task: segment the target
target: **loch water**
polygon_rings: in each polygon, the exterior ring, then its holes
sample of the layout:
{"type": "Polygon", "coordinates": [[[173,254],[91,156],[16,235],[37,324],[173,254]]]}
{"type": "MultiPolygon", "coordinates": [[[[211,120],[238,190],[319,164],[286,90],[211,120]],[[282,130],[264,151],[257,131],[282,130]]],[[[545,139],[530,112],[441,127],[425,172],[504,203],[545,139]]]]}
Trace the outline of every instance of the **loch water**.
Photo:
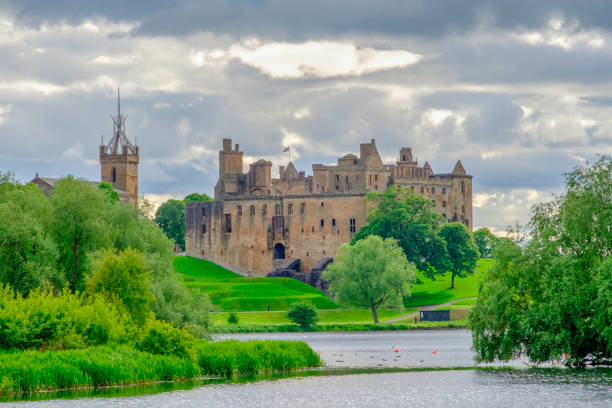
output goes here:
{"type": "Polygon", "coordinates": [[[612,407],[612,369],[573,370],[561,368],[531,368],[521,361],[503,363],[516,368],[477,368],[473,359],[470,332],[462,330],[428,330],[428,331],[321,333],[274,333],[217,335],[215,339],[280,339],[305,341],[320,354],[325,363],[325,369],[308,371],[289,376],[254,380],[227,382],[216,380],[177,384],[166,384],[148,387],[103,390],[86,395],[66,394],[57,399],[7,402],[10,406],[25,407],[240,407],[436,407],[479,406],[502,407],[612,407]]]}

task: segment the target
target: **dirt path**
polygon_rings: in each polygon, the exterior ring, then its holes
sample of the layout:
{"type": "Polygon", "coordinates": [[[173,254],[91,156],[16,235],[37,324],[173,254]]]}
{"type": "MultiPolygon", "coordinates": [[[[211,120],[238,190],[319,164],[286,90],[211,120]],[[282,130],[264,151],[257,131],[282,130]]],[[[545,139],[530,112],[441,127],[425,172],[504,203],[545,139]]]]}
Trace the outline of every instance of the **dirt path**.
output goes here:
{"type": "Polygon", "coordinates": [[[419,315],[419,311],[433,310],[442,307],[449,306],[460,301],[472,299],[476,299],[478,297],[465,297],[467,298],[455,299],[455,300],[440,304],[430,305],[425,306],[417,307],[417,311],[415,312],[398,317],[382,322],[384,323],[392,323],[412,318],[419,315]]]}

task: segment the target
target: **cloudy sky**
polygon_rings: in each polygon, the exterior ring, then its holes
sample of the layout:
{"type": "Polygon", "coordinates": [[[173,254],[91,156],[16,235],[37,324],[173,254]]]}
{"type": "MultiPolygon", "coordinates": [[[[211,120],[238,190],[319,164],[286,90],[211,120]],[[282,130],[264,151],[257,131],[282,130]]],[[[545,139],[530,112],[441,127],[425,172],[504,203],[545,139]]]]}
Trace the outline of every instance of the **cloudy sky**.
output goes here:
{"type": "Polygon", "coordinates": [[[338,155],[358,151],[358,144],[374,137],[385,162],[394,162],[400,146],[411,146],[421,163],[428,160],[435,172],[449,172],[458,158],[474,177],[475,225],[503,231],[507,225],[528,220],[529,206],[563,190],[563,173],[612,148],[612,2],[601,0],[440,1],[436,0],[343,1],[233,0],[156,0],[85,2],[77,0],[0,0],[0,171],[12,170],[24,182],[36,174],[53,177],[69,174],[99,180],[98,147],[102,135],[108,141],[113,128],[109,115],[116,110],[115,87],[120,84],[129,137],[141,145],[140,192],[158,200],[182,196],[195,191],[211,193],[217,178],[217,154],[223,137],[239,143],[248,161],[263,158],[284,165],[283,146],[291,144],[297,168],[311,174],[311,163],[332,163],[338,155]]]}

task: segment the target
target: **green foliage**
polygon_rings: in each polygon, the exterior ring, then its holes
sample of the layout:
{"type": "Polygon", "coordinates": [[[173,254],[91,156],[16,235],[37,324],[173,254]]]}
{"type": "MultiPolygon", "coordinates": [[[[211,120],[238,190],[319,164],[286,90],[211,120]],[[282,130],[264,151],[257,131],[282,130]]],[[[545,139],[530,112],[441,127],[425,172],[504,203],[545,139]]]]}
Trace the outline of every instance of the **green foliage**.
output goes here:
{"type": "Polygon", "coordinates": [[[291,309],[287,314],[288,319],[298,326],[303,330],[309,330],[315,326],[318,320],[317,313],[313,305],[306,302],[298,302],[293,305],[291,309]]]}
{"type": "Polygon", "coordinates": [[[95,251],[109,244],[108,231],[105,227],[105,218],[111,205],[106,194],[88,182],[69,176],[56,182],[53,192],[50,199],[53,208],[50,219],[51,225],[50,229],[59,250],[59,269],[63,270],[72,290],[81,290],[85,288],[84,277],[86,270],[87,258],[95,251]]]}
{"type": "Polygon", "coordinates": [[[196,347],[197,359],[203,375],[210,375],[227,377],[242,376],[251,376],[268,373],[283,372],[300,368],[320,366],[321,362],[318,355],[305,343],[300,341],[280,341],[276,340],[256,341],[241,341],[231,340],[220,342],[200,342],[196,347]]]}
{"type": "Polygon", "coordinates": [[[247,278],[230,271],[208,261],[182,256],[174,257],[174,265],[176,269],[183,277],[183,284],[187,287],[197,289],[207,294],[214,305],[223,310],[267,310],[268,306],[273,310],[288,310],[293,303],[300,301],[307,301],[320,309],[333,309],[339,306],[319,290],[292,278],[247,278]]]}
{"type": "Polygon", "coordinates": [[[463,277],[469,274],[473,274],[479,257],[478,250],[470,232],[464,224],[460,223],[451,223],[443,225],[438,235],[445,241],[449,259],[451,274],[451,284],[450,288],[453,289],[455,277],[463,277]]]}
{"type": "Polygon", "coordinates": [[[438,232],[445,221],[444,217],[431,210],[432,205],[431,201],[406,189],[402,190],[398,187],[389,187],[385,193],[372,192],[367,195],[367,200],[377,205],[370,212],[368,216],[368,223],[353,237],[352,244],[370,235],[375,235],[385,238],[394,238],[402,249],[408,261],[413,263],[419,271],[423,271],[432,279],[434,275],[445,273],[449,268],[448,256],[444,240],[438,236],[438,232]]]}
{"type": "Polygon", "coordinates": [[[473,238],[475,243],[482,258],[491,258],[492,252],[499,241],[499,238],[490,232],[489,228],[480,228],[473,233],[473,238]]]}
{"type": "Polygon", "coordinates": [[[242,377],[286,372],[292,370],[322,365],[318,356],[305,342],[281,341],[255,341],[241,342],[237,341],[207,342],[200,341],[194,344],[194,354],[189,354],[188,358],[181,358],[169,353],[159,353],[153,354],[125,345],[113,345],[76,350],[60,351],[25,351],[0,353],[0,394],[20,394],[29,392],[81,388],[97,388],[105,386],[124,385],[157,381],[170,381],[180,379],[194,379],[207,376],[242,377]]]}
{"type": "Polygon", "coordinates": [[[164,233],[184,250],[185,244],[184,238],[185,234],[185,205],[183,201],[175,200],[171,199],[162,204],[157,210],[155,216],[155,222],[164,233]]]}
{"type": "Polygon", "coordinates": [[[16,349],[45,348],[62,349],[79,348],[95,345],[102,345],[112,341],[121,341],[126,335],[126,321],[122,319],[114,306],[98,297],[87,299],[81,294],[71,294],[69,290],[65,289],[56,296],[47,291],[39,290],[32,290],[26,298],[8,286],[2,286],[0,290],[0,349],[16,349]]]}
{"type": "Polygon", "coordinates": [[[126,345],[120,346],[112,345],[78,350],[41,352],[33,351],[0,353],[0,394],[18,394],[30,392],[76,388],[96,388],[104,386],[132,384],[146,382],[193,378],[200,377],[200,369],[194,361],[167,355],[155,355],[137,350],[126,345]]]}
{"type": "Polygon", "coordinates": [[[0,186],[0,253],[0,282],[9,284],[17,290],[25,294],[37,287],[49,288],[62,286],[65,280],[57,270],[58,249],[47,228],[51,207],[49,202],[40,189],[32,184],[22,186],[18,184],[8,176],[0,174],[0,181],[5,180],[0,186]]]}
{"type": "Polygon", "coordinates": [[[120,197],[118,193],[116,192],[111,184],[106,182],[103,182],[98,185],[99,189],[106,193],[110,202],[116,202],[120,201],[120,197]]]}
{"type": "Polygon", "coordinates": [[[232,324],[238,324],[239,320],[239,319],[238,315],[234,312],[230,312],[227,317],[227,323],[232,324]]]}
{"type": "Polygon", "coordinates": [[[205,193],[199,194],[201,193],[192,193],[188,195],[183,199],[183,202],[187,203],[188,202],[208,202],[213,201],[213,199],[205,193]]]}
{"type": "Polygon", "coordinates": [[[527,233],[532,239],[521,247],[509,240],[501,240],[494,252],[495,265],[483,278],[479,298],[469,318],[474,348],[480,361],[506,360],[524,355],[535,364],[563,358],[569,365],[609,364],[612,357],[612,300],[611,296],[612,246],[612,159],[604,155],[595,164],[579,167],[566,176],[566,193],[551,202],[533,206],[527,233]]]}
{"type": "Polygon", "coordinates": [[[116,304],[127,312],[136,323],[142,325],[151,313],[150,304],[153,298],[150,288],[150,274],[139,251],[129,248],[118,253],[108,250],[101,252],[95,263],[92,274],[87,283],[88,293],[97,294],[116,304]]]}
{"type": "Polygon", "coordinates": [[[140,339],[136,344],[137,349],[148,352],[152,354],[173,355],[181,358],[194,359],[194,352],[193,348],[195,343],[195,338],[188,332],[184,330],[176,328],[169,324],[158,320],[149,320],[140,339]]]}
{"type": "Polygon", "coordinates": [[[354,245],[343,244],[337,250],[334,261],[327,269],[323,276],[330,282],[330,292],[335,294],[340,303],[364,307],[369,307],[372,311],[374,322],[378,324],[377,308],[383,305],[392,305],[398,308],[402,308],[402,297],[410,294],[410,285],[415,280],[416,274],[414,265],[409,262],[394,238],[383,239],[374,234],[356,242],[354,245]]]}

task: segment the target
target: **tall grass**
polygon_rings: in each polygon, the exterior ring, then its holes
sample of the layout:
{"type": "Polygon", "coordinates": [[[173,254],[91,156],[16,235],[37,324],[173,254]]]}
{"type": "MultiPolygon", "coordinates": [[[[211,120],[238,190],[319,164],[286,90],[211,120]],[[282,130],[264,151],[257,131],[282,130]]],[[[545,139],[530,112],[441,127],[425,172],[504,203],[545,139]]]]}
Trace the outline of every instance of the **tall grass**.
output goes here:
{"type": "Polygon", "coordinates": [[[193,356],[182,358],[171,355],[152,354],[138,350],[126,345],[110,345],[78,350],[52,351],[15,351],[0,353],[0,394],[17,394],[38,391],[83,388],[97,388],[103,386],[192,379],[207,376],[238,377],[277,373],[308,367],[319,366],[321,362],[318,356],[306,343],[287,341],[260,341],[240,342],[236,341],[210,342],[199,341],[195,346],[195,352],[193,356]]]}

